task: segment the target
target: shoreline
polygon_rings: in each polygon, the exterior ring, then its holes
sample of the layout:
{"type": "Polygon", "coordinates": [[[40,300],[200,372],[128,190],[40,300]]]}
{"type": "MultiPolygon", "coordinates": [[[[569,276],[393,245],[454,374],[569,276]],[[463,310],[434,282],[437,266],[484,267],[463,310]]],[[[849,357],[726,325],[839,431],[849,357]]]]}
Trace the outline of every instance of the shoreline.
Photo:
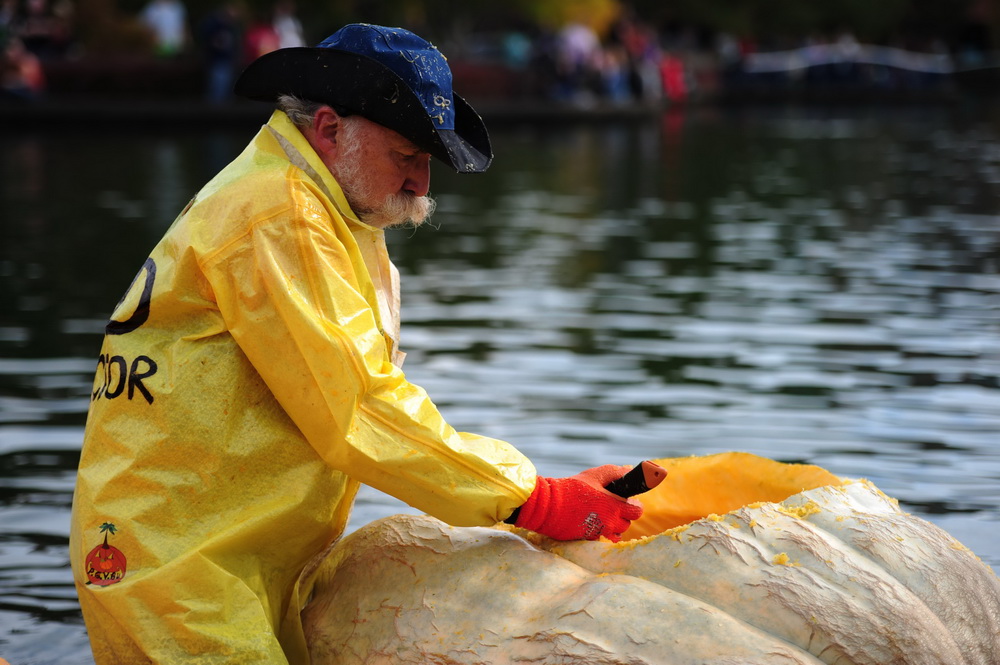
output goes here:
{"type": "MultiPolygon", "coordinates": [[[[197,99],[167,99],[62,97],[27,101],[0,101],[0,132],[15,130],[10,124],[33,126],[43,125],[48,129],[79,129],[83,126],[107,126],[133,127],[149,124],[191,125],[212,128],[227,125],[265,124],[273,108],[273,104],[240,100],[215,104],[197,99]]],[[[591,104],[563,104],[547,102],[501,101],[484,100],[471,102],[486,121],[492,123],[633,120],[655,117],[672,106],[665,103],[591,104]]]]}
{"type": "MultiPolygon", "coordinates": [[[[812,91],[808,94],[793,94],[783,91],[752,89],[705,96],[676,103],[667,101],[610,103],[601,101],[589,103],[564,103],[549,101],[470,99],[471,103],[488,124],[534,124],[643,121],[659,119],[666,113],[685,113],[705,109],[814,107],[958,107],[969,101],[991,104],[994,100],[987,96],[964,93],[960,90],[938,91],[934,94],[915,94],[899,91],[895,94],[864,94],[860,91],[838,90],[812,91]]],[[[43,127],[47,130],[60,131],[113,126],[128,130],[154,129],[158,126],[216,129],[227,126],[242,127],[258,126],[265,123],[274,107],[269,103],[240,100],[215,104],[193,97],[173,99],[100,95],[94,96],[73,95],[49,97],[37,100],[0,100],[0,133],[16,132],[21,128],[43,127]]]]}

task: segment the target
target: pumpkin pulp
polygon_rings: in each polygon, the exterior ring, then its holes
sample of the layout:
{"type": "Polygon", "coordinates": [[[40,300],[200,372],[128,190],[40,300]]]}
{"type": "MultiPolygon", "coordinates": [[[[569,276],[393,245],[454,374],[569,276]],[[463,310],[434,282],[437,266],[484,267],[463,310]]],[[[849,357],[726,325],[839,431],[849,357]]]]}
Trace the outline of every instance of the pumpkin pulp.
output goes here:
{"type": "Polygon", "coordinates": [[[713,455],[653,460],[668,471],[666,479],[650,491],[638,497],[644,508],[643,514],[623,535],[623,540],[631,540],[657,534],[715,514],[721,515],[758,502],[780,502],[802,491],[830,485],[839,486],[844,483],[840,478],[818,466],[782,463],[748,453],[728,452],[713,455]]]}

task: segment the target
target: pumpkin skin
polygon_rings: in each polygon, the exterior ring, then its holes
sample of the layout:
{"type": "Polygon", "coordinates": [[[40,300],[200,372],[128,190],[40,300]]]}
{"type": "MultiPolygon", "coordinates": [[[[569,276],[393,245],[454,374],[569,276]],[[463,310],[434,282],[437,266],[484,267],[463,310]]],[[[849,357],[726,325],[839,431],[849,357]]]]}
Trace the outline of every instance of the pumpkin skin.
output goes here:
{"type": "MultiPolygon", "coordinates": [[[[794,494],[781,501],[755,502],[655,534],[616,544],[606,541],[561,543],[512,528],[453,528],[429,517],[396,516],[372,523],[343,539],[324,563],[316,579],[313,599],[301,615],[314,665],[333,663],[506,663],[679,664],[684,663],[885,665],[984,665],[1000,661],[1000,582],[992,570],[937,526],[899,510],[897,503],[866,482],[837,481],[794,494]]],[[[649,496],[647,511],[657,511],[657,499],[649,496]]],[[[727,460],[735,466],[748,461],[738,457],[727,460]]]]}

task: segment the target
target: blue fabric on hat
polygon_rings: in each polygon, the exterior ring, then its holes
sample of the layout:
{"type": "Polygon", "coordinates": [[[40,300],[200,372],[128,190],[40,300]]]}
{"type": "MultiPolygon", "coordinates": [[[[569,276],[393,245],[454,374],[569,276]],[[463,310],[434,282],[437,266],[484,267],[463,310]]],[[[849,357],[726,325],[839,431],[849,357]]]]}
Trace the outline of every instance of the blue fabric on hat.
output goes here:
{"type": "Polygon", "coordinates": [[[331,48],[350,52],[372,58],[388,68],[401,78],[417,96],[436,128],[451,130],[455,129],[455,112],[452,88],[452,75],[446,59],[434,45],[411,32],[401,28],[391,28],[367,24],[350,24],[342,28],[318,44],[318,48],[331,48]]]}

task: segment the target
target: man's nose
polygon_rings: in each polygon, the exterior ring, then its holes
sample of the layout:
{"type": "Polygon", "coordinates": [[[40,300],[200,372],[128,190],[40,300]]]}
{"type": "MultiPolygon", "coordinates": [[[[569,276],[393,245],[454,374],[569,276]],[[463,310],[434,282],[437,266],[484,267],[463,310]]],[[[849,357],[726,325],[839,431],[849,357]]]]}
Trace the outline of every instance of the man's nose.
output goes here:
{"type": "Polygon", "coordinates": [[[409,192],[416,196],[425,196],[429,193],[430,173],[430,154],[422,154],[414,163],[408,172],[403,188],[404,190],[409,192]]]}

